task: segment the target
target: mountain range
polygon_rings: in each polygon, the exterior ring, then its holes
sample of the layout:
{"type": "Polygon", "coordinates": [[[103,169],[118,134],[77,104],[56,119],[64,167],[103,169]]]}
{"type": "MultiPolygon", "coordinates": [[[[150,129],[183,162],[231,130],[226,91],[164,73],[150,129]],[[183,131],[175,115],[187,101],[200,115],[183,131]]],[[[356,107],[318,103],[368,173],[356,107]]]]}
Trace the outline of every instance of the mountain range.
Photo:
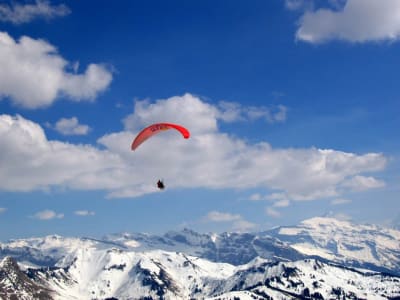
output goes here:
{"type": "Polygon", "coordinates": [[[167,232],[163,235],[154,235],[139,233],[124,233],[108,235],[100,239],[53,236],[13,240],[0,244],[0,299],[7,299],[300,299],[400,299],[400,231],[375,225],[357,224],[332,218],[320,217],[306,220],[295,226],[279,227],[257,233],[230,233],[212,234],[200,233],[187,229],[167,232]]]}

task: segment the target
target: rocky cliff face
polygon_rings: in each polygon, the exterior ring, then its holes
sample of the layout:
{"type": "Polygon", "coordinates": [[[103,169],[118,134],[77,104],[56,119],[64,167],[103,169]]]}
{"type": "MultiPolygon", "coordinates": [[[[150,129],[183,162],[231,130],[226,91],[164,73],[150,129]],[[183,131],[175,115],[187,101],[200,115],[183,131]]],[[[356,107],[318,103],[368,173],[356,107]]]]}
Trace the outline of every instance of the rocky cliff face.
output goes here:
{"type": "Polygon", "coordinates": [[[43,300],[52,299],[52,291],[48,288],[42,285],[35,283],[32,279],[28,277],[26,273],[21,271],[17,263],[14,259],[10,257],[5,257],[0,263],[0,299],[24,300],[39,299],[43,300]]]}

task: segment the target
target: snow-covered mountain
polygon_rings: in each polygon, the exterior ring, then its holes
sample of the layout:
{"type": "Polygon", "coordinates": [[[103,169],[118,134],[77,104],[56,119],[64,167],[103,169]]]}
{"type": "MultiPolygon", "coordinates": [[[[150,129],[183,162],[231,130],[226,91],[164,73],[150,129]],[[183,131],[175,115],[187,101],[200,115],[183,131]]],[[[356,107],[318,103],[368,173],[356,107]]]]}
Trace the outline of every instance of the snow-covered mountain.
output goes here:
{"type": "Polygon", "coordinates": [[[106,236],[103,240],[127,249],[138,251],[144,251],[158,249],[169,251],[177,251],[203,258],[216,262],[224,262],[236,265],[245,264],[257,257],[261,257],[274,260],[286,259],[287,260],[296,260],[306,257],[293,248],[288,244],[268,235],[253,233],[233,233],[211,234],[201,234],[188,229],[177,232],[173,231],[169,232],[162,236],[139,234],[130,234],[128,233],[106,236]]]}
{"type": "Polygon", "coordinates": [[[399,256],[400,246],[400,231],[371,225],[358,225],[329,218],[312,218],[292,227],[282,227],[260,233],[239,233],[201,234],[187,229],[177,232],[169,232],[161,236],[129,233],[109,235],[101,239],[83,238],[70,238],[53,235],[45,237],[15,240],[0,244],[0,290],[0,299],[12,299],[13,292],[19,295],[16,299],[221,299],[389,299],[400,298],[399,256]],[[41,290],[41,296],[32,293],[41,290]],[[375,272],[383,269],[387,274],[375,272]]]}
{"type": "Polygon", "coordinates": [[[300,253],[309,256],[316,256],[330,261],[334,261],[349,266],[362,267],[378,271],[382,271],[394,273],[400,276],[400,231],[395,229],[366,224],[364,225],[357,225],[348,221],[339,220],[332,218],[328,218],[316,217],[302,222],[298,226],[277,228],[266,233],[280,240],[289,244],[300,253]]]}
{"type": "Polygon", "coordinates": [[[53,291],[48,294],[55,299],[223,299],[389,299],[400,296],[400,277],[356,270],[320,262],[313,259],[300,260],[295,262],[272,262],[261,258],[257,258],[245,265],[235,266],[224,263],[216,263],[181,253],[162,251],[133,252],[115,249],[103,250],[92,248],[84,248],[62,261],[63,267],[32,269],[25,271],[29,276],[30,283],[40,287],[45,286],[53,291]]]}
{"type": "Polygon", "coordinates": [[[21,271],[17,263],[14,259],[10,257],[5,257],[0,263],[0,298],[5,300],[12,299],[26,300],[37,299],[48,300],[53,299],[51,294],[52,292],[47,286],[47,284],[43,285],[37,283],[31,280],[25,273],[21,271]]]}
{"type": "Polygon", "coordinates": [[[6,243],[0,243],[0,258],[8,255],[14,257],[20,263],[35,266],[53,266],[63,257],[77,249],[84,247],[95,247],[99,249],[106,249],[115,248],[123,250],[142,251],[156,250],[175,251],[217,262],[224,262],[236,265],[245,264],[257,257],[273,260],[282,260],[293,261],[310,257],[316,257],[354,267],[361,267],[377,271],[391,272],[400,275],[400,231],[394,229],[381,227],[374,225],[362,225],[330,218],[323,218],[319,217],[306,220],[296,226],[288,227],[281,227],[259,233],[238,233],[204,234],[187,229],[180,231],[169,232],[161,236],[138,233],[127,233],[108,235],[101,239],[83,238],[68,238],[54,235],[41,238],[36,238],[13,240],[6,243]]]}

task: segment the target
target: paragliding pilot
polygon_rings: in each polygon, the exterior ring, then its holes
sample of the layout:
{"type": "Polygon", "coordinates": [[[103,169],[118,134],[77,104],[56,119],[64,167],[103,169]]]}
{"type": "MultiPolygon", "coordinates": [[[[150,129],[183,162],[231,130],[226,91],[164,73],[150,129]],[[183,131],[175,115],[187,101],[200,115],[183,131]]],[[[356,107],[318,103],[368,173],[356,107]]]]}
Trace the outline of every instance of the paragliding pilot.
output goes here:
{"type": "Polygon", "coordinates": [[[164,189],[165,187],[163,181],[159,180],[158,179],[157,186],[159,189],[164,189]]]}

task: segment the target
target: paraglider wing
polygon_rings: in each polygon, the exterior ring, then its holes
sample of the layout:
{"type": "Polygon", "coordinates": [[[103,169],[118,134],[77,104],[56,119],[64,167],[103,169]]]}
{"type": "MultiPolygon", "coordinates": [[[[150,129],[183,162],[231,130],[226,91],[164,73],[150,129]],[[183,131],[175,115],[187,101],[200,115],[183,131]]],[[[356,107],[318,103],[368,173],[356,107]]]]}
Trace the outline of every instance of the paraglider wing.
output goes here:
{"type": "Polygon", "coordinates": [[[176,124],[168,123],[157,123],[149,126],[142,130],[136,137],[132,143],[131,148],[133,150],[134,150],[141,144],[146,140],[152,136],[166,130],[173,129],[174,129],[180,132],[185,139],[187,139],[191,136],[188,130],[182,126],[176,124]]]}

